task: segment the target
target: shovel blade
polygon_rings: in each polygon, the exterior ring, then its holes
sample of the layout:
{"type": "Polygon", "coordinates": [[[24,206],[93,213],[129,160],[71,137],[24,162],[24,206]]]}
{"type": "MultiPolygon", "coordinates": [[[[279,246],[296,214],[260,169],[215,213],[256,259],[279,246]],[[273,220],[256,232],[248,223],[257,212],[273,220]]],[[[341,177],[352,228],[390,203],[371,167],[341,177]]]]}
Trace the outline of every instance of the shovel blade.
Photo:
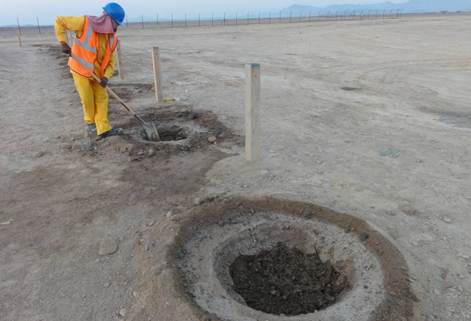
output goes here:
{"type": "Polygon", "coordinates": [[[155,141],[157,142],[161,140],[160,137],[160,136],[156,127],[154,124],[146,124],[142,127],[144,127],[145,133],[149,141],[155,141]]]}

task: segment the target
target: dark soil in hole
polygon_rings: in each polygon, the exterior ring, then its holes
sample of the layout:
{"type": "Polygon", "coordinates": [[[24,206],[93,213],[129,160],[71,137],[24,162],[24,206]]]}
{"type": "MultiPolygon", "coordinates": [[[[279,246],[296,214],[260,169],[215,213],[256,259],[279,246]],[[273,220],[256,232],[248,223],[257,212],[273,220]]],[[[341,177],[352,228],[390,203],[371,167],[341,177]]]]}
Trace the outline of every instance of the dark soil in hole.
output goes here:
{"type": "Polygon", "coordinates": [[[230,267],[230,272],[234,285],[234,290],[242,296],[248,306],[254,309],[271,314],[292,316],[304,314],[313,313],[334,304],[345,289],[349,287],[348,282],[329,262],[322,262],[318,254],[306,254],[295,248],[289,248],[282,243],[278,243],[276,247],[270,250],[263,251],[253,256],[239,256],[230,267]]]}
{"type": "MultiPolygon", "coordinates": [[[[178,141],[186,139],[188,137],[185,131],[182,127],[176,126],[171,126],[169,127],[157,127],[157,128],[160,138],[161,141],[178,141]]],[[[146,140],[148,140],[146,134],[144,130],[141,131],[141,136],[146,140]]]]}

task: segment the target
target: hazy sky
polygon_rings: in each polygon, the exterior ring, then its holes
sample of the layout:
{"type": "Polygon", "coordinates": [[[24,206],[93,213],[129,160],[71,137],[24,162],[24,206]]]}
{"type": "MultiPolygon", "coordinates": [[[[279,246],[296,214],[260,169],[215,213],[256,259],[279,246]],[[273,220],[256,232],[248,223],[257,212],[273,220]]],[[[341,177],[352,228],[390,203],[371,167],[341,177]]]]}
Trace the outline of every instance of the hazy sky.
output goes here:
{"type": "MultiPolygon", "coordinates": [[[[208,15],[212,12],[219,13],[225,11],[229,13],[242,12],[245,14],[249,11],[256,12],[260,10],[265,11],[276,11],[294,4],[300,4],[318,6],[322,6],[341,3],[372,3],[385,2],[386,0],[288,0],[200,0],[183,0],[161,1],[137,0],[116,0],[124,6],[130,18],[136,18],[142,15],[152,18],[158,12],[162,17],[169,16],[172,12],[177,16],[181,16],[186,13],[196,16],[199,12],[203,15],[208,15]]],[[[96,15],[101,12],[101,7],[109,1],[93,0],[77,0],[73,1],[61,0],[0,0],[0,25],[16,24],[16,17],[19,17],[22,23],[34,23],[37,15],[42,23],[51,23],[54,16],[59,15],[78,15],[89,14],[96,15]]],[[[391,2],[405,2],[405,0],[388,0],[391,2]]]]}

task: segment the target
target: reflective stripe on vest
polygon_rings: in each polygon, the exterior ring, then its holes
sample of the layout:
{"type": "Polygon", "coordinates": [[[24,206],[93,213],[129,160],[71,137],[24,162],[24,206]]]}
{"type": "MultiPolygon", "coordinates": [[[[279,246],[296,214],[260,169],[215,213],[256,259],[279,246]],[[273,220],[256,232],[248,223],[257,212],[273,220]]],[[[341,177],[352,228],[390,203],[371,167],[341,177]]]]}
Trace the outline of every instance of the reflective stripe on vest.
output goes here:
{"type": "Polygon", "coordinates": [[[75,60],[83,66],[88,69],[92,71],[94,70],[94,66],[93,64],[88,62],[84,59],[80,57],[73,54],[70,56],[72,57],[70,58],[75,60]]]}
{"type": "Polygon", "coordinates": [[[111,59],[111,56],[116,48],[119,39],[113,35],[109,35],[109,37],[105,43],[105,51],[103,55],[100,51],[101,47],[99,39],[99,34],[93,31],[93,29],[88,17],[85,16],[84,29],[81,36],[75,39],[72,48],[72,54],[69,60],[69,66],[71,70],[86,77],[90,77],[95,71],[99,77],[103,77],[105,71],[111,59]],[[101,66],[97,66],[97,56],[103,57],[102,58],[101,66]]]}
{"type": "Polygon", "coordinates": [[[106,52],[102,62],[102,65],[100,69],[100,73],[103,77],[105,70],[109,63],[114,52],[115,51],[118,44],[118,38],[111,35],[108,40],[109,40],[106,47],[106,52]]]}

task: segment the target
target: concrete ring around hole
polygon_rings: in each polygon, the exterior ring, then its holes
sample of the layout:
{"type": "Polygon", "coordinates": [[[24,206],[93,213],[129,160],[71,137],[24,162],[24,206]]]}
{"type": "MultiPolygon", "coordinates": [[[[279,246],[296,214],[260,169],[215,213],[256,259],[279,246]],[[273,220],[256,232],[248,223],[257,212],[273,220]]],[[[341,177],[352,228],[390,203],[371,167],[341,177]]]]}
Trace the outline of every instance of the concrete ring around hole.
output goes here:
{"type": "Polygon", "coordinates": [[[196,220],[192,219],[183,226],[173,249],[173,257],[175,264],[175,276],[180,287],[192,305],[196,306],[203,314],[217,316],[217,320],[238,321],[310,321],[333,320],[338,321],[411,320],[413,296],[410,291],[406,264],[404,259],[391,243],[361,220],[312,205],[301,203],[269,199],[262,200],[230,200],[204,207],[196,220]],[[340,276],[348,281],[348,285],[332,304],[317,311],[297,315],[271,314],[250,307],[240,293],[235,290],[234,281],[231,275],[231,265],[242,256],[253,256],[276,248],[279,244],[299,250],[306,255],[317,253],[322,261],[330,263],[340,276]]]}

